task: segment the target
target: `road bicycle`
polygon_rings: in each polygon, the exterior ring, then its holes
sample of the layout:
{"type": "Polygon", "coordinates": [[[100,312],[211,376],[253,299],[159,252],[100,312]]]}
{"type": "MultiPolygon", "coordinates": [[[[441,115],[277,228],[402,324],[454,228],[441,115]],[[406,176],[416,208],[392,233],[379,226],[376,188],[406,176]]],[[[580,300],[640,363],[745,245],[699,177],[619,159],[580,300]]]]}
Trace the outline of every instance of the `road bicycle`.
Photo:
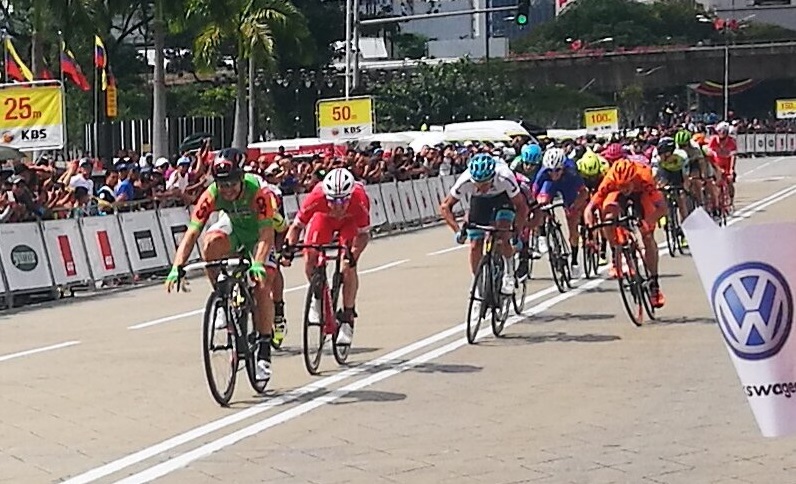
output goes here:
{"type": "MultiPolygon", "coordinates": [[[[582,251],[584,274],[587,279],[598,274],[601,253],[604,253],[606,242],[601,231],[592,231],[581,221],[579,228],[582,247],[582,251]]],[[[594,219],[598,224],[600,220],[600,211],[595,209],[594,212],[594,219]]]]}
{"type": "Polygon", "coordinates": [[[651,320],[655,319],[654,309],[651,299],[651,279],[637,235],[640,221],[632,214],[625,214],[616,219],[601,222],[592,226],[589,230],[596,230],[606,227],[616,227],[618,246],[613,249],[614,262],[617,272],[617,279],[623,304],[632,323],[637,326],[642,326],[645,313],[651,320]]]}
{"type": "MultiPolygon", "coordinates": [[[[497,337],[501,337],[509,312],[509,307],[516,296],[502,294],[501,289],[504,270],[504,258],[496,248],[500,245],[494,243],[494,233],[513,232],[513,229],[467,223],[462,228],[462,234],[468,229],[485,231],[484,252],[478,265],[471,289],[468,310],[466,335],[469,344],[475,344],[477,335],[482,321],[486,316],[487,312],[491,312],[491,324],[493,334],[497,337]]],[[[523,301],[513,301],[515,308],[524,306],[525,291],[522,295],[523,301]]],[[[517,282],[515,277],[515,295],[516,293],[517,282]]]]}
{"type": "Polygon", "coordinates": [[[303,354],[305,366],[308,372],[313,375],[317,375],[327,337],[331,337],[333,355],[339,365],[345,365],[350,352],[350,345],[337,345],[337,338],[340,327],[340,317],[343,310],[339,307],[340,292],[343,280],[342,269],[342,262],[344,258],[350,261],[352,257],[349,248],[339,243],[331,244],[300,244],[292,245],[283,249],[283,253],[292,253],[305,249],[315,250],[319,253],[317,262],[312,274],[305,300],[303,323],[303,354]],[[318,321],[312,321],[310,317],[313,300],[318,300],[318,321]],[[327,266],[332,259],[334,263],[334,271],[331,277],[331,286],[327,272],[327,266]],[[330,258],[327,252],[335,252],[335,256],[330,258]]]}
{"type": "Polygon", "coordinates": [[[675,257],[677,253],[683,254],[685,253],[682,240],[682,229],[680,217],[680,205],[679,198],[682,193],[685,193],[685,189],[681,186],[671,186],[667,185],[660,189],[664,195],[667,205],[667,213],[663,227],[665,233],[668,251],[671,257],[675,257]]]}
{"type": "Polygon", "coordinates": [[[211,395],[220,406],[228,406],[235,389],[240,363],[244,362],[249,381],[254,391],[263,394],[270,380],[256,380],[256,355],[260,344],[271,344],[266,339],[260,336],[249,320],[253,316],[256,303],[250,289],[252,283],[245,273],[252,263],[247,257],[238,256],[219,260],[191,263],[181,268],[178,273],[177,290],[185,288],[184,278],[187,273],[198,270],[207,269],[219,271],[214,287],[207,299],[203,317],[203,357],[205,373],[211,395]],[[219,369],[214,367],[213,362],[217,355],[229,353],[218,360],[222,362],[219,369]],[[221,371],[226,367],[230,373],[218,381],[221,371]],[[219,325],[218,316],[224,317],[219,325]]]}
{"type": "Polygon", "coordinates": [[[556,286],[560,293],[564,293],[568,288],[572,288],[570,266],[570,250],[568,241],[564,236],[562,225],[558,220],[555,214],[555,208],[564,207],[563,201],[557,201],[541,207],[541,210],[546,212],[545,223],[544,221],[548,251],[548,256],[551,269],[551,273],[556,286]]]}

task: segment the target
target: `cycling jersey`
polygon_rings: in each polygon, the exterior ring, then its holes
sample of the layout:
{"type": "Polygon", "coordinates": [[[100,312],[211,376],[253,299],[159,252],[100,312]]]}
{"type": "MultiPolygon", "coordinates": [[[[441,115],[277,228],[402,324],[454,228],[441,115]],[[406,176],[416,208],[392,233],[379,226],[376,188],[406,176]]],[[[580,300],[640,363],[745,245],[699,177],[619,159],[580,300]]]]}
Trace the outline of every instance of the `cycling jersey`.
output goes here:
{"type": "Polygon", "coordinates": [[[686,158],[680,154],[676,152],[661,157],[658,163],[659,168],[671,172],[678,172],[682,171],[686,161],[686,158]]]}
{"type": "Polygon", "coordinates": [[[505,163],[496,164],[495,176],[491,181],[488,189],[484,192],[480,192],[475,189],[475,183],[470,174],[469,170],[462,173],[451,188],[450,195],[457,200],[461,200],[464,196],[469,194],[473,197],[494,197],[504,193],[510,198],[514,198],[520,191],[515,175],[505,163]]]}
{"type": "Polygon", "coordinates": [[[326,244],[331,243],[335,232],[339,234],[341,241],[344,245],[350,246],[357,235],[368,232],[371,224],[370,215],[370,201],[366,191],[362,184],[356,183],[345,211],[339,216],[331,214],[331,208],[323,190],[323,186],[319,182],[304,200],[296,216],[296,222],[298,226],[307,226],[305,237],[305,244],[326,244]]]}
{"type": "Polygon", "coordinates": [[[619,183],[616,179],[614,166],[606,174],[598,188],[591,198],[591,203],[595,206],[604,209],[611,205],[620,204],[627,198],[636,199],[640,207],[641,215],[653,213],[657,208],[662,207],[665,202],[662,193],[658,190],[650,168],[636,163],[631,163],[630,168],[634,172],[627,183],[619,183]],[[630,195],[624,196],[621,192],[626,188],[630,188],[630,195]]]}
{"type": "Polygon", "coordinates": [[[737,145],[734,138],[728,136],[722,140],[718,135],[714,135],[710,140],[708,144],[709,153],[711,153],[716,164],[726,170],[730,168],[731,159],[737,153],[737,145]]]}
{"type": "Polygon", "coordinates": [[[575,202],[580,191],[584,186],[584,182],[579,173],[575,162],[568,158],[564,162],[564,171],[557,180],[553,180],[550,175],[551,170],[547,168],[543,168],[538,172],[533,185],[533,192],[535,197],[542,195],[551,200],[559,192],[563,199],[565,207],[571,207],[575,202]]]}

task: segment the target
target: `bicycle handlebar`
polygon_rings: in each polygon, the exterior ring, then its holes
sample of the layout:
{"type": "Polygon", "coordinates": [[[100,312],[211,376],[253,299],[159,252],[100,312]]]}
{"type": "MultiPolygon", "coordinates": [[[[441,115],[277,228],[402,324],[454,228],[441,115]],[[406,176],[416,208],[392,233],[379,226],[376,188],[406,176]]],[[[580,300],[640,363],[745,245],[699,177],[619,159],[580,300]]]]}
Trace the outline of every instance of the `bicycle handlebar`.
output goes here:
{"type": "Polygon", "coordinates": [[[286,246],[288,245],[284,246],[283,250],[294,252],[300,250],[306,249],[310,249],[320,251],[326,251],[347,249],[347,246],[340,244],[313,244],[297,243],[297,244],[286,246]]]}
{"type": "Polygon", "coordinates": [[[177,292],[183,291],[187,292],[189,291],[187,282],[185,278],[188,272],[205,269],[230,268],[234,268],[242,266],[246,268],[252,265],[249,259],[242,257],[233,257],[229,258],[210,261],[201,261],[185,265],[178,268],[178,275],[176,283],[176,288],[177,292]]]}
{"type": "Polygon", "coordinates": [[[471,229],[478,230],[482,230],[486,232],[512,232],[515,230],[511,228],[500,228],[493,226],[487,225],[483,225],[467,222],[462,226],[462,230],[471,229]]]}
{"type": "Polygon", "coordinates": [[[547,204],[540,207],[540,210],[545,211],[550,211],[556,208],[563,207],[564,207],[564,203],[562,199],[557,201],[551,202],[547,204]]]}
{"type": "Polygon", "coordinates": [[[595,224],[587,228],[592,231],[605,227],[620,225],[626,224],[628,222],[637,220],[636,218],[627,215],[623,215],[618,218],[605,221],[595,224]]]}

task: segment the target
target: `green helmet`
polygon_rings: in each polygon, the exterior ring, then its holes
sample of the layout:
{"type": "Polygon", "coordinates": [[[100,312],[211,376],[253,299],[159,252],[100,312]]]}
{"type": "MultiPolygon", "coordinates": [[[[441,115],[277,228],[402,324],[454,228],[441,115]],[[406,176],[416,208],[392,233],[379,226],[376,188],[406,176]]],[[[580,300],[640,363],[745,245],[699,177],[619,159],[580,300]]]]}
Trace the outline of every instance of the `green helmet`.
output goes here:
{"type": "Polygon", "coordinates": [[[578,169],[581,175],[587,177],[595,177],[601,173],[602,164],[598,156],[591,151],[587,151],[577,162],[578,169]]]}
{"type": "Polygon", "coordinates": [[[692,138],[692,133],[687,130],[681,130],[676,133],[674,138],[675,144],[679,147],[683,147],[689,145],[692,138]]]}

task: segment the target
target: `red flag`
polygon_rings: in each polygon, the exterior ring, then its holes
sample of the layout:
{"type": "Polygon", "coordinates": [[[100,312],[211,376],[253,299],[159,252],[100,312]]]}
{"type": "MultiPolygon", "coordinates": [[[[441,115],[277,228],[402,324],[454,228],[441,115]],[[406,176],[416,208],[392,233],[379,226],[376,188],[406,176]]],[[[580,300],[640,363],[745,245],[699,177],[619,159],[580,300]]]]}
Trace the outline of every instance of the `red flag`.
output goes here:
{"type": "Polygon", "coordinates": [[[66,48],[65,43],[62,43],[60,58],[61,69],[63,76],[70,80],[83,91],[89,91],[91,88],[88,80],[70,50],[66,48]]]}
{"type": "Polygon", "coordinates": [[[40,70],[38,74],[38,78],[41,80],[53,80],[54,78],[46,66],[43,66],[40,70]]]}

